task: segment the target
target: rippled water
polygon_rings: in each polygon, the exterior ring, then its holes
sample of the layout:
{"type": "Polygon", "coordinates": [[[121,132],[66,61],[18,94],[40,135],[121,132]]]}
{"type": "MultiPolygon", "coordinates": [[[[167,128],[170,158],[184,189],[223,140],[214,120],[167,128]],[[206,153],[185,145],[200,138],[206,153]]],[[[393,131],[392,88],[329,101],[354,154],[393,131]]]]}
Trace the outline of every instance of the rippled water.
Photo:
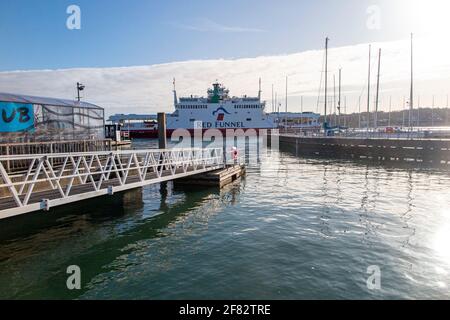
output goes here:
{"type": "MultiPolygon", "coordinates": [[[[156,185],[59,209],[50,213],[34,214],[0,222],[0,298],[208,299],[309,299],[450,298],[450,199],[449,194],[450,174],[442,170],[399,168],[357,162],[301,158],[287,150],[261,158],[261,163],[249,167],[246,178],[220,191],[215,189],[175,187],[170,182],[165,188],[156,185]],[[66,290],[66,267],[77,264],[82,270],[82,291],[66,290]],[[373,264],[381,268],[381,289],[372,291],[367,288],[367,268],[373,264]]],[[[141,142],[140,147],[150,142],[141,142]]]]}

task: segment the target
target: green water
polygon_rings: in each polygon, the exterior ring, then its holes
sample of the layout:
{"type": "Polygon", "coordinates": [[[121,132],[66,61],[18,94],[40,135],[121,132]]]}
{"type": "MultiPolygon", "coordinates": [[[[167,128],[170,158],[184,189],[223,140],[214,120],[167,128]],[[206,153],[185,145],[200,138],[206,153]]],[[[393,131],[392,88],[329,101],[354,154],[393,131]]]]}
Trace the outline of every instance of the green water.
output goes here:
{"type": "MultiPolygon", "coordinates": [[[[344,161],[302,158],[287,150],[260,157],[260,163],[249,166],[246,178],[222,190],[203,188],[175,187],[171,182],[165,187],[156,185],[59,209],[51,212],[27,215],[0,223],[0,298],[70,299],[311,299],[450,298],[450,173],[435,169],[413,169],[344,161]],[[66,270],[71,264],[81,267],[82,290],[69,291],[66,286],[66,270]],[[368,266],[377,265],[381,271],[381,290],[368,290],[366,283],[368,266]]],[[[144,140],[137,147],[150,145],[144,140]]]]}

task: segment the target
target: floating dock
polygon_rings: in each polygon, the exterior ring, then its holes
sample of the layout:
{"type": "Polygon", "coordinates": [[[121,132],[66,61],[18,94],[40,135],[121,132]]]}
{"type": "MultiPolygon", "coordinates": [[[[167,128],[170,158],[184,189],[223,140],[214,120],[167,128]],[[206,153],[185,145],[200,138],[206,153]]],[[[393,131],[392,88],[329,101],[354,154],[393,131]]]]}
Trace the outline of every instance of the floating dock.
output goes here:
{"type": "Polygon", "coordinates": [[[210,186],[215,186],[221,188],[235,181],[241,177],[245,175],[246,171],[245,166],[241,165],[227,165],[225,168],[201,174],[190,176],[185,178],[179,179],[175,181],[176,184],[185,185],[210,186]]]}

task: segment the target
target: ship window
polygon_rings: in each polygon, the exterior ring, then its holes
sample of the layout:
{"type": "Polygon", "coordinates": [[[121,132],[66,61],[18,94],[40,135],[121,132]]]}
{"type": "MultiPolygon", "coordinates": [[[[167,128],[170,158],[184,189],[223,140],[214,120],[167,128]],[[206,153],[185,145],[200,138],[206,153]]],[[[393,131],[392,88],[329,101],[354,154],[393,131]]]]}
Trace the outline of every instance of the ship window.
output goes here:
{"type": "Polygon", "coordinates": [[[251,118],[247,118],[246,121],[252,121],[252,119],[251,118]]]}
{"type": "Polygon", "coordinates": [[[195,122],[195,119],[190,119],[190,122],[195,122]]]}

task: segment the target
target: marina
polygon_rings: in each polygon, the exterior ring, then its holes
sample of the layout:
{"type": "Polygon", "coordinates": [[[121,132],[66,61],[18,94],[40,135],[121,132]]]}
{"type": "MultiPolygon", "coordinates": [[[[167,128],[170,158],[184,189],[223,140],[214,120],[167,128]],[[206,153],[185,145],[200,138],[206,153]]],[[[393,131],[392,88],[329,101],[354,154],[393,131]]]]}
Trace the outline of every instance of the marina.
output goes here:
{"type": "Polygon", "coordinates": [[[299,315],[298,300],[321,300],[313,309],[339,311],[321,306],[328,300],[450,300],[450,72],[450,47],[445,41],[450,4],[443,0],[374,0],[372,5],[357,0],[279,3],[275,1],[215,3],[205,1],[133,2],[118,0],[106,7],[95,1],[82,1],[78,4],[0,4],[3,17],[0,34],[7,45],[0,67],[0,300],[153,300],[148,309],[169,318],[280,318],[280,310],[299,315]],[[44,22],[36,29],[36,11],[44,22]],[[293,303],[282,307],[282,299],[293,303]]]}
{"type": "MultiPolygon", "coordinates": [[[[284,147],[262,158],[259,164],[248,166],[246,177],[221,189],[175,185],[170,181],[166,186],[155,184],[102,199],[93,199],[64,207],[54,208],[51,214],[34,214],[16,217],[13,225],[6,220],[0,221],[0,297],[7,299],[182,299],[188,296],[194,299],[220,299],[232,296],[237,299],[396,299],[448,298],[447,275],[450,270],[448,246],[448,197],[441,196],[450,185],[449,172],[438,169],[421,169],[357,161],[298,156],[292,148],[284,147]],[[68,291],[65,286],[67,265],[77,263],[84,271],[82,290],[68,291]],[[383,291],[368,291],[366,287],[367,267],[378,263],[383,271],[383,291]]],[[[158,148],[157,140],[138,140],[133,147],[141,149],[158,148]]]]}

